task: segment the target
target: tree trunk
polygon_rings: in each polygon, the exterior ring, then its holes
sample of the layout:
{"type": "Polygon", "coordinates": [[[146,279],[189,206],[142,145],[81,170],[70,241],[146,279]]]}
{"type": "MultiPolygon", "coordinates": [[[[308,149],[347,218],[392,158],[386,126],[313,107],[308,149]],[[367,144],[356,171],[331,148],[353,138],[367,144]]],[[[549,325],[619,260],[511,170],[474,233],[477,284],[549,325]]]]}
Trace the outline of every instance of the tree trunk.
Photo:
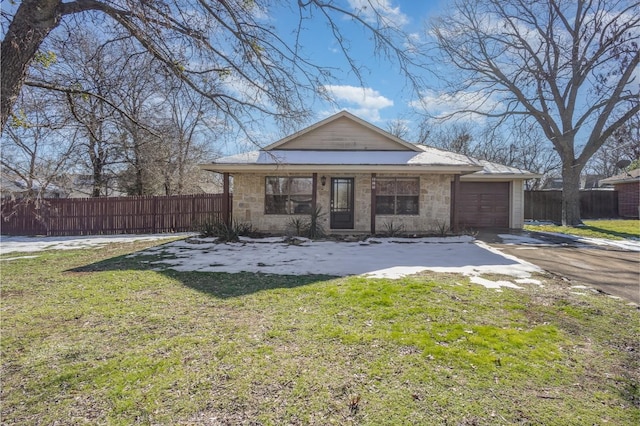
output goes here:
{"type": "Polygon", "coordinates": [[[104,173],[102,159],[96,156],[92,161],[93,176],[92,189],[92,193],[91,197],[100,197],[102,194],[102,189],[104,181],[104,173]]]}
{"type": "Polygon", "coordinates": [[[575,164],[575,160],[569,159],[563,161],[562,174],[563,181],[562,198],[562,225],[567,226],[574,226],[582,224],[580,217],[580,176],[583,167],[575,164]]]}
{"type": "Polygon", "coordinates": [[[4,129],[23,84],[30,64],[40,46],[51,30],[58,25],[60,18],[59,7],[61,0],[24,0],[18,7],[0,47],[1,74],[0,79],[0,133],[4,129]]]}

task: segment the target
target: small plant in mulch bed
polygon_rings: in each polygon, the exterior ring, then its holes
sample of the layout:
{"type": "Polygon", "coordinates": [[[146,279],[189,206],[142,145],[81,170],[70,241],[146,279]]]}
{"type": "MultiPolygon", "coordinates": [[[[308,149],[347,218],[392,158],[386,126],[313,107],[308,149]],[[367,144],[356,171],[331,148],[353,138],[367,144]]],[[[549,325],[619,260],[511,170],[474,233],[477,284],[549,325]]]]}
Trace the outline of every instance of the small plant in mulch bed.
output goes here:
{"type": "Polygon", "coordinates": [[[306,220],[300,217],[291,218],[288,224],[289,231],[292,236],[302,236],[305,232],[307,224],[306,220]]]}
{"type": "Polygon", "coordinates": [[[449,226],[446,222],[442,221],[436,221],[435,224],[434,230],[437,235],[441,237],[445,236],[450,235],[451,231],[450,227],[449,226]]]}
{"type": "Polygon", "coordinates": [[[241,236],[253,236],[254,234],[253,228],[251,224],[238,222],[234,221],[229,224],[217,219],[214,219],[205,221],[199,226],[200,237],[217,237],[219,242],[237,242],[241,236]]]}
{"type": "Polygon", "coordinates": [[[326,233],[322,224],[322,220],[326,214],[322,211],[321,207],[317,207],[316,209],[312,210],[308,218],[296,217],[291,219],[288,225],[291,232],[294,236],[305,237],[312,239],[320,239],[325,237],[326,233]]]}
{"type": "Polygon", "coordinates": [[[392,221],[391,221],[383,223],[383,228],[384,226],[383,236],[388,237],[397,237],[405,233],[405,228],[403,224],[396,224],[392,221]]]}

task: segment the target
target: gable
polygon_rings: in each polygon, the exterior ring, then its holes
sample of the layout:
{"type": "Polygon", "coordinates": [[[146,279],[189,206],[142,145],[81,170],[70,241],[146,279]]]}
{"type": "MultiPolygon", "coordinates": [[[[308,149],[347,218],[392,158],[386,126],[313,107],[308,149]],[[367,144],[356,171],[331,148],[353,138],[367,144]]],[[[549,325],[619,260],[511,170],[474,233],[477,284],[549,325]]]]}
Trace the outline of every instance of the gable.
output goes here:
{"type": "Polygon", "coordinates": [[[321,151],[325,150],[374,151],[418,151],[412,145],[397,138],[345,112],[342,112],[265,148],[265,150],[271,150],[276,148],[280,150],[308,150],[321,151]]]}

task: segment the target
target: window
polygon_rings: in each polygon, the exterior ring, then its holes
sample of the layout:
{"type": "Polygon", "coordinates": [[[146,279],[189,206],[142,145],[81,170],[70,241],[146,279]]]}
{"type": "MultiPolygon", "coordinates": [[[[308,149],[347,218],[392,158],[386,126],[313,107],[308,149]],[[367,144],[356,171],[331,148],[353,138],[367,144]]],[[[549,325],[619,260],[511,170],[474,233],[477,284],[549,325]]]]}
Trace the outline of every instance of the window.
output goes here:
{"type": "Polygon", "coordinates": [[[312,192],[312,178],[308,177],[266,177],[265,192],[265,214],[307,214],[311,212],[312,192]]]}
{"type": "Polygon", "coordinates": [[[378,178],[376,181],[376,214],[387,215],[417,215],[419,212],[419,178],[378,178]]]}

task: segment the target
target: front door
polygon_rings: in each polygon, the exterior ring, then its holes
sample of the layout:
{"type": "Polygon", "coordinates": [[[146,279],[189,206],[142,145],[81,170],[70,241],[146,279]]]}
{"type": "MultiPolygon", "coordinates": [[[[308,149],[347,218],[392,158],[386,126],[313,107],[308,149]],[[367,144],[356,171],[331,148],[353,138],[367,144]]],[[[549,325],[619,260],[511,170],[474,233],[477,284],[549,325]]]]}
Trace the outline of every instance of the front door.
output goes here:
{"type": "Polygon", "coordinates": [[[330,229],[354,229],[354,178],[331,178],[331,192],[330,215],[330,229]]]}

